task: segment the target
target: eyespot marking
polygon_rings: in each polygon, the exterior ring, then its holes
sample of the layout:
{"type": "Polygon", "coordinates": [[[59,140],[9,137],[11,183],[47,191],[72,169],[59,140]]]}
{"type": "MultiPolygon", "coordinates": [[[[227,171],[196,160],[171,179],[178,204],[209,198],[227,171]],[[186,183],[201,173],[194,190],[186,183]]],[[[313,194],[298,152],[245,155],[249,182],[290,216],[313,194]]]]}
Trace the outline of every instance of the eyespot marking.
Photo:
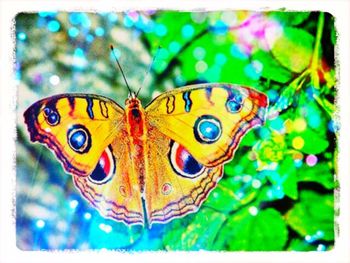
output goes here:
{"type": "Polygon", "coordinates": [[[240,111],[241,111],[242,107],[243,107],[244,99],[242,95],[237,91],[233,91],[231,90],[229,91],[229,95],[228,97],[225,105],[228,112],[232,113],[236,113],[240,111]]]}
{"type": "Polygon", "coordinates": [[[165,183],[164,185],[163,183],[162,190],[162,194],[165,195],[169,195],[172,191],[172,185],[169,183],[165,183]]]}
{"type": "Polygon", "coordinates": [[[76,152],[81,154],[86,153],[88,152],[91,146],[91,136],[88,130],[85,126],[78,124],[76,124],[71,127],[68,131],[67,136],[67,140],[72,150],[76,152]]]}
{"type": "Polygon", "coordinates": [[[169,157],[171,165],[175,172],[181,176],[184,177],[192,179],[197,177],[202,174],[205,169],[205,167],[201,164],[181,145],[173,141],[170,147],[171,147],[169,154],[169,157]]]}
{"type": "MultiPolygon", "coordinates": [[[[110,146],[103,151],[103,152],[93,172],[89,175],[88,179],[93,183],[99,185],[107,183],[108,181],[112,179],[112,178],[115,173],[116,166],[116,162],[114,157],[110,146]]],[[[121,187],[120,190],[119,188],[121,195],[126,194],[125,187],[124,189],[124,193],[121,187]]]]}
{"type": "Polygon", "coordinates": [[[203,143],[210,144],[216,142],[220,138],[222,133],[222,129],[221,122],[215,117],[211,115],[203,115],[197,119],[194,126],[194,133],[195,137],[198,142],[203,143]]]}
{"type": "Polygon", "coordinates": [[[43,111],[45,118],[47,122],[50,126],[55,126],[59,124],[60,120],[60,116],[56,110],[57,109],[53,109],[48,106],[46,106],[43,111]]]}

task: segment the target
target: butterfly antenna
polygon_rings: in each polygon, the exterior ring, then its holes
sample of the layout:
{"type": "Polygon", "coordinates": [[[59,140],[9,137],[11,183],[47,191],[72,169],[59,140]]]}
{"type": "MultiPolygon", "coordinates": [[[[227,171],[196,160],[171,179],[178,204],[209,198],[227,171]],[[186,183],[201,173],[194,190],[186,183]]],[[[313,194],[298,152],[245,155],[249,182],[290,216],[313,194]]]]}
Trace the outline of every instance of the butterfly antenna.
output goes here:
{"type": "Polygon", "coordinates": [[[150,72],[156,58],[157,57],[160,50],[161,46],[158,46],[156,53],[153,58],[149,66],[145,77],[144,78],[144,79],[141,85],[137,91],[136,93],[136,97],[137,97],[142,87],[143,87],[146,80],[149,74],[149,72],[150,72]]]}
{"type": "Polygon", "coordinates": [[[129,86],[123,71],[118,59],[115,53],[113,45],[110,45],[110,48],[114,57],[121,72],[125,82],[130,94],[132,93],[131,88],[130,90],[130,86],[129,86]]]}

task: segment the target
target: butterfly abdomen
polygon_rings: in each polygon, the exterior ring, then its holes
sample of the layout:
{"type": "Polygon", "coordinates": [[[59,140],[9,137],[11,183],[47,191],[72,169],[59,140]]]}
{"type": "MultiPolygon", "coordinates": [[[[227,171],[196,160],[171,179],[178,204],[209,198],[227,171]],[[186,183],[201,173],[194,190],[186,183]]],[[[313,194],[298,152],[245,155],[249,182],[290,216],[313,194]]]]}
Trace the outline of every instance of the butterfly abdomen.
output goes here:
{"type": "Polygon", "coordinates": [[[133,166],[133,171],[137,176],[139,181],[140,191],[142,193],[144,192],[144,188],[145,182],[144,182],[146,166],[145,161],[145,154],[146,134],[147,132],[145,122],[145,116],[143,108],[140,102],[137,98],[131,98],[126,101],[126,107],[125,111],[128,130],[128,135],[130,138],[130,144],[129,146],[131,159],[133,166]]]}

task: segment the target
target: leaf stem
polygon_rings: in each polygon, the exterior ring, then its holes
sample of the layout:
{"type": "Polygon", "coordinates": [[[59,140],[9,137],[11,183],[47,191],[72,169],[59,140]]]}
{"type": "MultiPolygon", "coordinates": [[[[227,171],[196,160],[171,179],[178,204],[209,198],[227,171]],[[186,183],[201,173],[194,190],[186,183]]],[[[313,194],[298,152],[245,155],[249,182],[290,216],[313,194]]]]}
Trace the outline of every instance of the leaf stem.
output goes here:
{"type": "Polygon", "coordinates": [[[314,70],[317,68],[319,57],[321,40],[322,38],[324,25],[325,17],[323,12],[321,12],[319,16],[317,29],[315,43],[314,51],[311,64],[311,69],[314,70]]]}
{"type": "Polygon", "coordinates": [[[317,69],[318,71],[318,67],[320,55],[320,47],[323,33],[325,18],[324,12],[320,12],[317,28],[315,43],[313,54],[310,67],[311,71],[311,73],[312,83],[315,88],[319,89],[319,79],[317,69]]]}

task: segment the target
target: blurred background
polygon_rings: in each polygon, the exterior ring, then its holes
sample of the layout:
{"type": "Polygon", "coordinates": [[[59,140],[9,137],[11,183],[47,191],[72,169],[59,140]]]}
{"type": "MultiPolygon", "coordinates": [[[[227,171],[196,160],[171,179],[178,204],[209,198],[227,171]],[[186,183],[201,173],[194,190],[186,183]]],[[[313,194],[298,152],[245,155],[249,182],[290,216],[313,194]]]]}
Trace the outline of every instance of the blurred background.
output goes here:
{"type": "Polygon", "coordinates": [[[337,150],[336,139],[338,126],[335,120],[335,72],[334,49],[336,34],[333,17],[327,13],[311,12],[267,12],[261,13],[245,11],[200,12],[151,11],[116,13],[77,13],[59,12],[21,13],[16,16],[14,34],[16,45],[15,77],[18,84],[17,112],[16,219],[17,247],[23,250],[104,249],[147,250],[292,251],[323,251],[332,249],[334,242],[334,197],[337,150]],[[83,199],[73,185],[71,176],[66,174],[52,152],[42,145],[30,143],[23,119],[24,110],[39,99],[56,94],[74,92],[93,93],[109,97],[123,106],[128,91],[109,48],[110,43],[114,45],[116,54],[132,89],[142,88],[139,96],[145,106],[159,93],[189,84],[212,82],[226,82],[250,86],[266,93],[271,100],[266,125],[249,132],[243,139],[233,160],[225,166],[225,175],[198,212],[164,225],[153,225],[151,229],[126,225],[104,218],[83,199]]]}

